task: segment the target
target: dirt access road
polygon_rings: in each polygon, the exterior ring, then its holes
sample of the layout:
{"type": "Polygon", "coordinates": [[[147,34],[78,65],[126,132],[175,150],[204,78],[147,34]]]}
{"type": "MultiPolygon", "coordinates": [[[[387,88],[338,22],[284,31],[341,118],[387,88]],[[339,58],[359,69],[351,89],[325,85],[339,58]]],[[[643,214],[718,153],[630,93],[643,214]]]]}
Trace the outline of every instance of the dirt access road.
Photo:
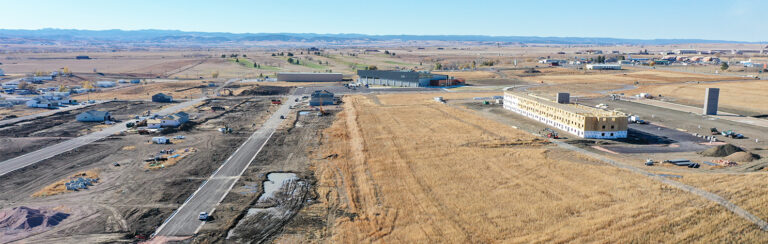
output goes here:
{"type": "Polygon", "coordinates": [[[190,236],[196,234],[205,222],[198,220],[198,214],[201,212],[207,212],[212,215],[216,207],[223,199],[232,188],[242,174],[269,139],[283,120],[279,116],[286,116],[290,109],[295,104],[294,100],[301,97],[298,95],[293,95],[255,132],[219,167],[198,189],[186,200],[182,206],[171,215],[166,222],[161,225],[154,234],[156,236],[190,236]]]}

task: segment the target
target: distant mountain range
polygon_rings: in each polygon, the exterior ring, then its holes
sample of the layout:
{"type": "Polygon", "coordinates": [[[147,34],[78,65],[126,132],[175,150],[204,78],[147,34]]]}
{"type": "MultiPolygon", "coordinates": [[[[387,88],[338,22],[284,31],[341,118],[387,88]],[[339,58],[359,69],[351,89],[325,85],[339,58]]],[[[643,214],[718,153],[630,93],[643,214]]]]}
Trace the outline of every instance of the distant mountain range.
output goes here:
{"type": "Polygon", "coordinates": [[[66,44],[70,43],[103,44],[113,44],[117,43],[132,44],[155,44],[222,45],[268,42],[285,42],[294,43],[339,45],[344,44],[370,44],[386,42],[423,42],[430,41],[453,42],[504,43],[549,44],[598,45],[613,45],[617,44],[642,45],[686,44],[691,43],[751,43],[736,41],[692,39],[632,39],[589,37],[549,37],[527,36],[495,36],[473,35],[380,35],[346,34],[283,33],[245,33],[241,34],[220,32],[189,32],[174,30],[101,30],[52,29],[24,30],[0,29],[0,44],[66,44]]]}

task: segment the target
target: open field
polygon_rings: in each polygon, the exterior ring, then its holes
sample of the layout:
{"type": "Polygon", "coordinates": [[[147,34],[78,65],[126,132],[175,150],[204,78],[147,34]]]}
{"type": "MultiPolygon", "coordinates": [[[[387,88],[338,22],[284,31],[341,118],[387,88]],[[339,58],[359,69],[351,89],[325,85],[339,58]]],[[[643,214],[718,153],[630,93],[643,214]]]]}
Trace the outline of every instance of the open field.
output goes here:
{"type": "Polygon", "coordinates": [[[637,82],[641,84],[674,83],[693,81],[709,81],[732,80],[733,77],[686,73],[667,71],[647,70],[641,71],[626,71],[622,72],[610,71],[597,72],[593,71],[588,74],[560,75],[544,75],[528,77],[523,78],[536,83],[555,84],[565,84],[580,83],[596,85],[611,84],[631,85],[637,82]]]}
{"type": "Polygon", "coordinates": [[[697,84],[672,84],[653,86],[643,86],[638,89],[630,91],[633,94],[642,92],[646,92],[653,95],[660,94],[668,98],[674,98],[679,103],[703,106],[704,95],[706,88],[720,88],[720,95],[719,106],[739,111],[746,111],[761,114],[768,114],[768,102],[765,98],[768,93],[768,82],[764,81],[740,81],[738,82],[701,83],[697,84]]]}
{"type": "Polygon", "coordinates": [[[343,112],[326,132],[322,150],[337,157],[314,161],[320,205],[329,210],[328,229],[321,235],[334,242],[489,242],[503,241],[520,242],[586,242],[595,241],[618,242],[706,242],[727,240],[754,241],[766,238],[766,234],[747,222],[714,204],[665,186],[647,178],[597,162],[587,157],[554,147],[528,134],[471,113],[427,100],[406,95],[346,96],[343,112]]]}
{"type": "Polygon", "coordinates": [[[162,93],[173,96],[174,99],[191,99],[201,97],[204,89],[211,93],[215,87],[207,87],[207,82],[201,81],[165,81],[146,84],[140,84],[112,89],[96,92],[76,95],[71,98],[81,100],[110,100],[114,99],[123,100],[151,100],[151,96],[158,93],[162,93]]]}

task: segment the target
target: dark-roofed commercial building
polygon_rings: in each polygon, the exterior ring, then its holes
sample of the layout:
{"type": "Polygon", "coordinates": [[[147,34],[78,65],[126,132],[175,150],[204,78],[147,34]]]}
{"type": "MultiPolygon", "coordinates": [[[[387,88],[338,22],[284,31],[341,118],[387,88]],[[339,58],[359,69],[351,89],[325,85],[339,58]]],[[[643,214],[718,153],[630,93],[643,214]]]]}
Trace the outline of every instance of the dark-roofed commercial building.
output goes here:
{"type": "Polygon", "coordinates": [[[342,81],[343,77],[343,73],[322,73],[300,72],[278,72],[277,77],[278,81],[295,82],[337,82],[342,81]]]}
{"type": "Polygon", "coordinates": [[[358,78],[358,82],[368,85],[396,86],[399,87],[423,87],[430,86],[431,81],[443,80],[447,80],[449,76],[445,75],[434,74],[427,72],[419,72],[408,70],[357,70],[358,78]]]}
{"type": "Polygon", "coordinates": [[[159,93],[152,96],[152,101],[155,102],[161,102],[168,103],[172,102],[172,96],[161,93],[159,93]]]}
{"type": "Polygon", "coordinates": [[[106,121],[111,119],[109,112],[103,111],[90,110],[77,115],[76,117],[77,121],[84,122],[101,122],[106,121]]]}

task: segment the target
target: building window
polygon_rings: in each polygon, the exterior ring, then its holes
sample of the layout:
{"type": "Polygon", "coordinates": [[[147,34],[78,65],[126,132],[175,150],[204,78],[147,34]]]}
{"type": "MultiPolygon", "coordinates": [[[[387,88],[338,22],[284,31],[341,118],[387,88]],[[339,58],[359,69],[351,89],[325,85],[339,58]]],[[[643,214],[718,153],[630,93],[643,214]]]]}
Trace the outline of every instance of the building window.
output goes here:
{"type": "Polygon", "coordinates": [[[610,133],[610,136],[613,137],[614,135],[614,133],[610,133]]]}
{"type": "Polygon", "coordinates": [[[601,133],[601,136],[605,136],[605,133],[601,133]]]}
{"type": "Polygon", "coordinates": [[[605,129],[607,127],[604,125],[603,124],[602,129],[605,129]]]}
{"type": "Polygon", "coordinates": [[[611,129],[614,129],[614,125],[611,125],[611,129]]]}

